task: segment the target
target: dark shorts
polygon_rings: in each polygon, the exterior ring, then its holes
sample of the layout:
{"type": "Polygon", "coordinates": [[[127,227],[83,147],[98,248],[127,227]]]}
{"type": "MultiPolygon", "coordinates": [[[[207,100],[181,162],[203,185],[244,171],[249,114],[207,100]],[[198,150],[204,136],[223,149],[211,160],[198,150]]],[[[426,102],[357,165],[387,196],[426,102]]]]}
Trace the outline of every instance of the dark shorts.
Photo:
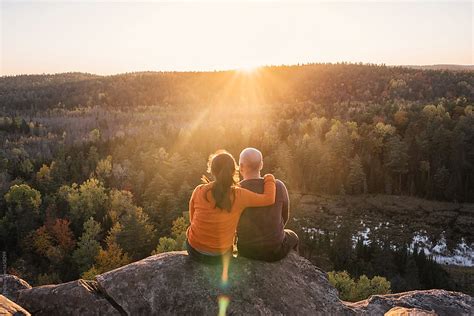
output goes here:
{"type": "Polygon", "coordinates": [[[188,254],[191,258],[192,259],[199,262],[207,264],[214,265],[222,264],[224,259],[224,257],[232,257],[232,253],[230,250],[226,253],[221,255],[207,255],[202,253],[195,249],[189,244],[187,240],[186,241],[186,249],[188,253],[188,254]]]}
{"type": "Polygon", "coordinates": [[[292,250],[298,251],[299,240],[298,236],[294,231],[287,229],[284,230],[285,235],[283,240],[281,244],[271,249],[265,248],[249,248],[240,246],[238,249],[239,256],[241,256],[253,259],[271,262],[277,261],[282,259],[286,257],[288,253],[292,250]]]}

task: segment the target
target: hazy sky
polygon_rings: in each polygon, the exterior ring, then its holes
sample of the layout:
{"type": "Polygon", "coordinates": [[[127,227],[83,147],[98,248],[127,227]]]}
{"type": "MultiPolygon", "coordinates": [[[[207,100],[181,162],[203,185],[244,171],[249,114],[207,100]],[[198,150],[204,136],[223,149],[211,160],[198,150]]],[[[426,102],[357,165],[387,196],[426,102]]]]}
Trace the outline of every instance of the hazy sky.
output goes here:
{"type": "Polygon", "coordinates": [[[87,2],[83,1],[29,2],[1,0],[1,54],[0,75],[28,73],[51,73],[73,71],[107,74],[148,70],[207,70],[235,68],[271,64],[292,64],[312,62],[335,62],[340,61],[397,64],[474,64],[473,38],[473,5],[471,1],[430,2],[420,1],[398,2],[379,2],[357,1],[346,2],[248,1],[234,2],[223,0],[216,2],[171,1],[151,2],[87,2]]]}

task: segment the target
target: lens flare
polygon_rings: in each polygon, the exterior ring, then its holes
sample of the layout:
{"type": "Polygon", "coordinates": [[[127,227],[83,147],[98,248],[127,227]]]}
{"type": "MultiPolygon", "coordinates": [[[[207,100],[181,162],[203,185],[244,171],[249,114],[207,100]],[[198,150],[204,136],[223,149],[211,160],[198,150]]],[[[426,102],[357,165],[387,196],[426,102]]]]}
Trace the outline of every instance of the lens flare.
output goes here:
{"type": "Polygon", "coordinates": [[[229,276],[228,274],[231,255],[225,255],[223,256],[222,257],[222,266],[221,285],[222,289],[226,289],[228,286],[229,280],[229,276]]]}
{"type": "Polygon", "coordinates": [[[217,314],[220,316],[225,316],[227,308],[230,302],[230,298],[229,297],[224,295],[220,295],[218,298],[219,313],[217,314]]]}
{"type": "MultiPolygon", "coordinates": [[[[232,252],[228,252],[228,253],[222,256],[222,270],[220,286],[222,293],[227,293],[227,292],[229,285],[229,271],[230,261],[232,256],[232,252]]],[[[230,303],[230,297],[224,294],[220,294],[218,297],[219,316],[223,316],[226,315],[226,311],[230,303]]]]}

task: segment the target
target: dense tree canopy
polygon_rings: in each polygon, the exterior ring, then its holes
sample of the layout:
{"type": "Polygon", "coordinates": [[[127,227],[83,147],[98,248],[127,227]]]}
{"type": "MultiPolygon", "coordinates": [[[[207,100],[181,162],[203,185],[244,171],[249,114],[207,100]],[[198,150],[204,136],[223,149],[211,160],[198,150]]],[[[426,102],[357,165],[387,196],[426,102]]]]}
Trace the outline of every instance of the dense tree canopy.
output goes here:
{"type": "MultiPolygon", "coordinates": [[[[90,277],[152,253],[182,248],[189,196],[205,172],[207,155],[222,147],[237,156],[244,147],[252,146],[261,149],[264,155],[264,172],[271,172],[284,181],[291,193],[344,194],[397,194],[463,202],[474,202],[474,76],[472,72],[439,71],[356,64],[315,64],[302,66],[265,67],[250,75],[233,71],[205,73],[137,73],[103,77],[79,73],[6,77],[0,78],[0,197],[0,249],[8,250],[12,271],[35,283],[65,281],[79,276],[90,277]]],[[[425,262],[414,254],[405,258],[396,269],[349,270],[367,260],[372,265],[390,252],[374,248],[358,250],[353,247],[350,236],[341,231],[339,235],[321,242],[336,270],[348,270],[356,276],[372,273],[401,279],[391,285],[398,290],[414,288],[429,281],[418,274],[418,268],[425,262]],[[416,271],[417,278],[412,285],[407,282],[416,271]]],[[[362,278],[358,282],[372,282],[362,278]]]]}

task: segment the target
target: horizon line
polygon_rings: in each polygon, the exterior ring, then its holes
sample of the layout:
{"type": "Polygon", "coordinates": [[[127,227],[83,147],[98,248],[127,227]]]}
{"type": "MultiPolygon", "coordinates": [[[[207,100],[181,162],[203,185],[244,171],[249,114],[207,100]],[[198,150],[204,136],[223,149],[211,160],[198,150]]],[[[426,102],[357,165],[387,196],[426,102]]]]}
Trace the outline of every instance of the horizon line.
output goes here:
{"type": "Polygon", "coordinates": [[[209,70],[201,69],[173,70],[140,70],[112,73],[96,73],[72,70],[70,71],[57,72],[45,73],[47,72],[39,73],[29,73],[7,74],[1,74],[0,78],[16,77],[23,76],[51,76],[65,74],[82,74],[103,77],[110,77],[122,75],[144,73],[211,73],[224,72],[239,71],[247,68],[256,69],[278,67],[298,67],[314,65],[336,65],[340,64],[373,66],[390,67],[404,67],[408,68],[415,67],[438,67],[442,66],[451,67],[461,67],[474,68],[474,64],[461,64],[451,63],[429,64],[393,64],[381,63],[340,61],[338,62],[315,62],[291,64],[275,64],[259,65],[248,67],[225,68],[209,70]]]}

